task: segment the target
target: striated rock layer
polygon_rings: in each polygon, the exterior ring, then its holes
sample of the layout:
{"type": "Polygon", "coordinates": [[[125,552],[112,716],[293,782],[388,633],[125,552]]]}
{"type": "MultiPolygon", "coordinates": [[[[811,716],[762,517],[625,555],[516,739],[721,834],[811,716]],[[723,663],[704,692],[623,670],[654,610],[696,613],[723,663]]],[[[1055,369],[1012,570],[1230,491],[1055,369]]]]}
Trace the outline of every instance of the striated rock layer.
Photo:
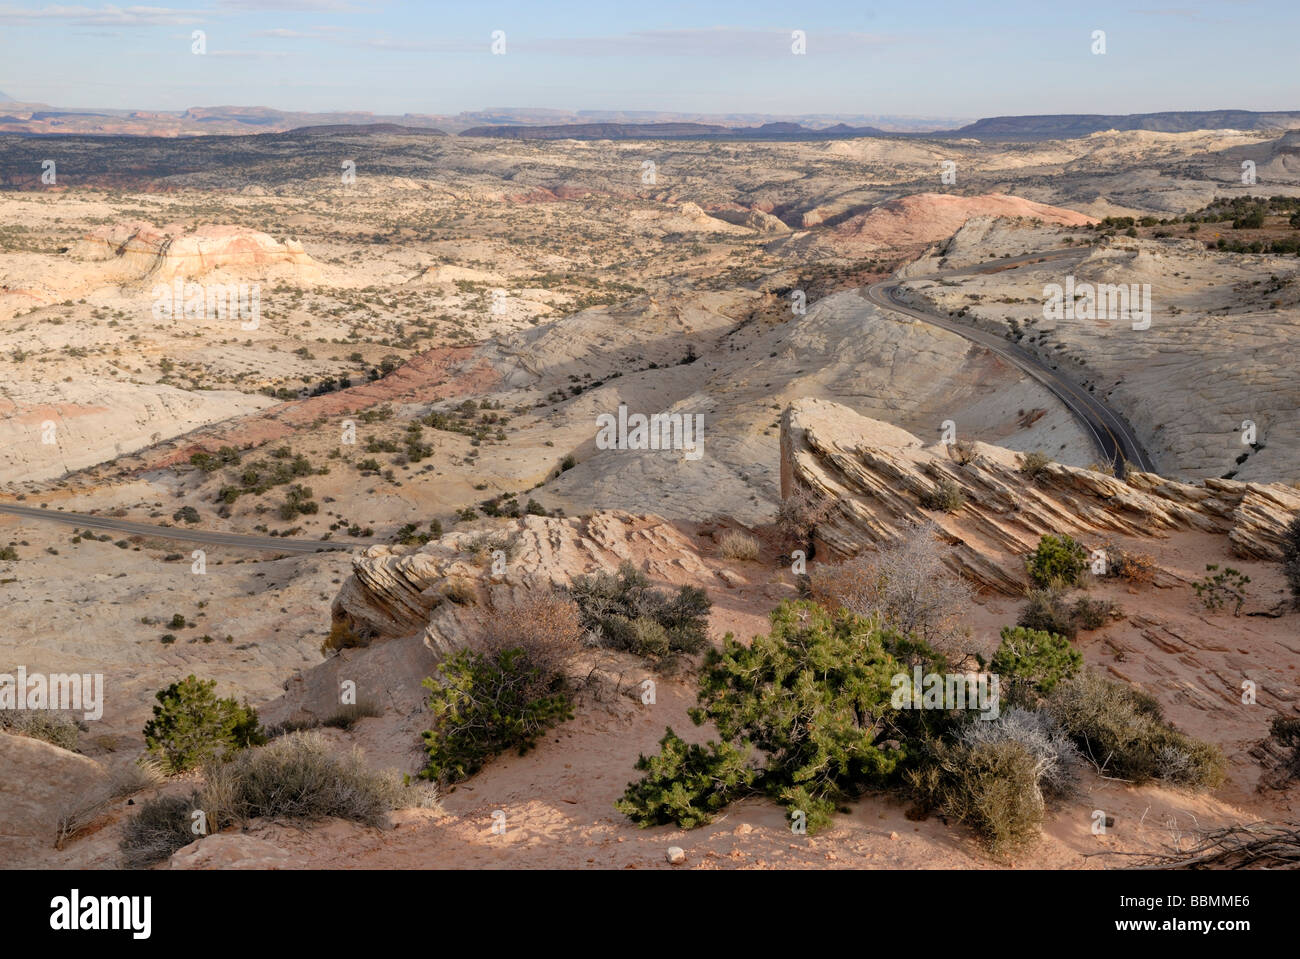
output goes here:
{"type": "Polygon", "coordinates": [[[1140,537],[1191,529],[1226,534],[1238,556],[1278,561],[1285,527],[1300,511],[1300,491],[1289,486],[1209,479],[1198,483],[1178,483],[1150,473],[1133,473],[1125,480],[1090,470],[1051,463],[1033,480],[1019,472],[1017,454],[1002,448],[974,442],[975,458],[962,466],[943,444],[927,445],[910,433],[827,400],[803,399],[788,406],[781,421],[781,492],[784,499],[803,489],[834,501],[830,516],[818,525],[813,543],[819,557],[843,559],[867,546],[892,542],[907,524],[932,520],[942,528],[953,547],[946,559],[949,565],[985,588],[1015,596],[1025,591],[1023,558],[1045,533],[1071,533],[1097,548],[1114,536],[1140,537]],[[962,490],[967,504],[953,514],[923,509],[920,497],[946,478],[962,490]]]}
{"type": "Polygon", "coordinates": [[[320,279],[320,267],[298,241],[290,240],[279,242],[267,234],[235,226],[204,226],[186,234],[178,226],[157,228],[148,223],[138,222],[97,229],[83,238],[76,249],[76,253],[95,260],[110,260],[140,277],[152,280],[196,277],[218,269],[242,272],[273,267],[286,267],[301,279],[316,280],[320,279]]]}
{"type": "Polygon", "coordinates": [[[616,569],[624,560],[639,558],[638,566],[657,582],[700,585],[715,574],[699,558],[692,540],[678,528],[657,517],[603,510],[583,519],[527,516],[503,525],[453,530],[435,541],[419,547],[373,546],[353,558],[353,574],[343,585],[333,604],[332,616],[363,636],[394,637],[422,633],[425,646],[442,655],[465,645],[470,627],[480,614],[521,591],[542,586],[567,586],[575,576],[616,569]]]}

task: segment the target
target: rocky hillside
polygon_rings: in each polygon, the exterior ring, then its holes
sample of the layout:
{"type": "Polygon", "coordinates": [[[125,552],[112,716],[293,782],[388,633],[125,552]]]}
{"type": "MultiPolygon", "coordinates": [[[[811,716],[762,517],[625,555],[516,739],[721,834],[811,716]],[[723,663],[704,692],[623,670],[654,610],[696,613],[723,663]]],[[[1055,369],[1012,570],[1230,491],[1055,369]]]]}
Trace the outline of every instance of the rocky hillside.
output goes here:
{"type": "Polygon", "coordinates": [[[1147,473],[1131,473],[1126,481],[1092,470],[1049,463],[1032,480],[1018,469],[1018,455],[1003,448],[973,442],[974,458],[962,465],[944,443],[927,444],[907,432],[828,401],[805,398],[789,406],[781,420],[781,489],[784,498],[803,488],[835,501],[830,518],[818,526],[815,544],[819,557],[845,558],[867,546],[893,541],[906,523],[933,520],[945,531],[952,546],[947,562],[983,587],[1013,596],[1024,592],[1023,558],[1045,533],[1072,533],[1094,548],[1122,536],[1148,537],[1189,530],[1226,534],[1237,556],[1278,561],[1284,527],[1300,510],[1300,491],[1290,486],[1210,479],[1197,483],[1180,483],[1147,473]],[[920,497],[945,480],[955,484],[965,497],[965,506],[953,513],[922,509],[920,497]]]}

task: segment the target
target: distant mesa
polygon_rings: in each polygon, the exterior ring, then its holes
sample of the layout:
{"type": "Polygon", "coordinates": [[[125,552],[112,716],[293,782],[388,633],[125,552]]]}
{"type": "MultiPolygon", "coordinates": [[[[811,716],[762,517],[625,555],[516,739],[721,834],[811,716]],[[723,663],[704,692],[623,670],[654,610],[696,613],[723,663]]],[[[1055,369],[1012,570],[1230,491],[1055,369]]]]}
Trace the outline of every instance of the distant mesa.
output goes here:
{"type": "Polygon", "coordinates": [[[549,125],[499,125],[471,127],[460,132],[461,137],[553,140],[566,139],[589,140],[667,139],[686,140],[738,139],[769,140],[815,140],[853,136],[890,135],[874,127],[849,127],[843,124],[824,129],[809,128],[794,122],[769,122],[756,127],[729,127],[721,125],[685,122],[667,123],[596,123],[549,125]]]}
{"type": "Polygon", "coordinates": [[[1259,112],[1243,110],[1222,110],[1218,111],[1177,111],[1124,115],[1055,115],[1013,116],[985,118],[947,133],[950,137],[968,137],[982,139],[1069,139],[1112,130],[1122,132],[1139,130],[1170,133],[1226,129],[1245,131],[1283,130],[1300,127],[1300,111],[1259,112]]]}
{"type": "Polygon", "coordinates": [[[275,269],[278,274],[288,273],[298,279],[312,281],[320,280],[320,265],[294,240],[278,241],[267,234],[234,226],[205,226],[188,233],[178,226],[157,227],[141,221],[102,227],[85,236],[74,248],[74,252],[89,259],[114,261],[132,275],[148,280],[196,277],[219,269],[241,274],[275,269]]]}

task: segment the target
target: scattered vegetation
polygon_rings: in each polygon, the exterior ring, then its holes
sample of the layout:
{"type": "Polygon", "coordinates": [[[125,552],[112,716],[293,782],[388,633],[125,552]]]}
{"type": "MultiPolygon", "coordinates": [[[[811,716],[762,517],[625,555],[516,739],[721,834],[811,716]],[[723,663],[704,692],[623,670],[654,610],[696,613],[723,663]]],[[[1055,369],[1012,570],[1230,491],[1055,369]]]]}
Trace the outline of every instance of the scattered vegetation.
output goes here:
{"type": "Polygon", "coordinates": [[[1206,569],[1208,575],[1203,579],[1194,583],[1193,588],[1197,596],[1207,610],[1218,611],[1231,603],[1233,607],[1233,616],[1239,616],[1247,596],[1245,588],[1251,581],[1250,577],[1231,567],[1220,568],[1218,564],[1207,564],[1206,569]]]}

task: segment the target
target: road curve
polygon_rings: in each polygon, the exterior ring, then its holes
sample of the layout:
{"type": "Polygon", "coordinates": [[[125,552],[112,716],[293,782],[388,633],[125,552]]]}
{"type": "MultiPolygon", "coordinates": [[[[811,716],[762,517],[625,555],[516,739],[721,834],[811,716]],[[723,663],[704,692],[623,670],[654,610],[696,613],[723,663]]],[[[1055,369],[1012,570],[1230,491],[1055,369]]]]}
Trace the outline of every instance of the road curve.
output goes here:
{"type": "Polygon", "coordinates": [[[74,513],[2,503],[0,513],[77,526],[193,543],[228,546],[288,553],[302,553],[363,548],[373,544],[343,541],[313,540],[248,535],[148,524],[97,515],[74,513]]]}
{"type": "Polygon", "coordinates": [[[1155,465],[1128,423],[1094,394],[1076,384],[1015,344],[998,335],[901,302],[897,299],[898,289],[903,283],[919,280],[943,279],[956,276],[996,272],[1029,264],[1079,256],[1085,251],[1076,249],[1060,249],[1005,258],[967,268],[904,278],[892,278],[872,284],[864,289],[863,294],[874,305],[942,328],[993,352],[1050,390],[1087,430],[1098,450],[1118,470],[1121,458],[1140,471],[1156,473],[1155,465]]]}

